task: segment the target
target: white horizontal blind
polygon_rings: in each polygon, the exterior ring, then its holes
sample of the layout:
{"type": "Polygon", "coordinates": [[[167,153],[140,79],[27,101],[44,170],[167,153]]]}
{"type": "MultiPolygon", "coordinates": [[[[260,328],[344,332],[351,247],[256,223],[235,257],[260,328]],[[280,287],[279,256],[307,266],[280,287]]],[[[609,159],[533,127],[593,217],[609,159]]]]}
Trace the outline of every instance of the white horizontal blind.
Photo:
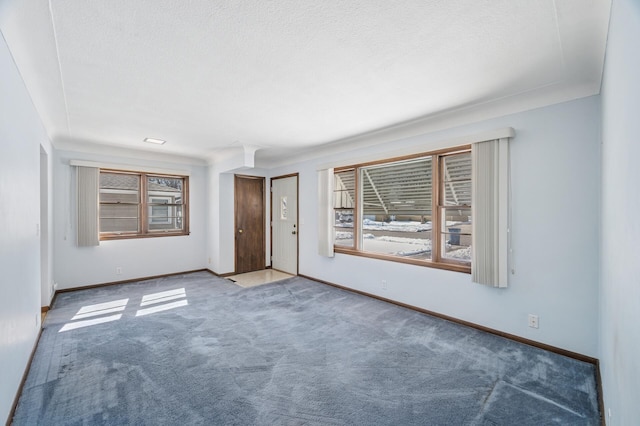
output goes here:
{"type": "Polygon", "coordinates": [[[333,198],[334,180],[334,169],[331,168],[318,171],[318,251],[321,256],[330,257],[334,256],[333,198]]]}
{"type": "Polygon", "coordinates": [[[508,169],[509,165],[508,148],[508,138],[472,144],[472,225],[473,229],[472,270],[472,282],[497,287],[508,287],[508,196],[509,192],[508,169]]]}
{"type": "Polygon", "coordinates": [[[99,169],[92,167],[83,167],[77,166],[77,246],[99,246],[99,220],[98,216],[99,208],[99,169]]]}

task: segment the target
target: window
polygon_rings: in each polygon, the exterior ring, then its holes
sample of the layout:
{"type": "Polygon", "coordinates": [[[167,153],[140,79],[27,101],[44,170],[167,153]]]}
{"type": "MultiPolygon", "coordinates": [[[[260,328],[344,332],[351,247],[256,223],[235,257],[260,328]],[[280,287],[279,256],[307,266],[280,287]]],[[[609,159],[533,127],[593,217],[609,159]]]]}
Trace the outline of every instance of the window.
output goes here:
{"type": "Polygon", "coordinates": [[[471,151],[470,145],[453,149],[336,169],[334,173],[334,225],[335,251],[415,264],[439,267],[466,272],[470,272],[472,239],[471,226],[471,151]]]}
{"type": "Polygon", "coordinates": [[[132,238],[188,234],[188,205],[187,201],[188,187],[188,177],[107,170],[100,170],[100,179],[99,202],[100,206],[99,219],[100,239],[132,238]]]}

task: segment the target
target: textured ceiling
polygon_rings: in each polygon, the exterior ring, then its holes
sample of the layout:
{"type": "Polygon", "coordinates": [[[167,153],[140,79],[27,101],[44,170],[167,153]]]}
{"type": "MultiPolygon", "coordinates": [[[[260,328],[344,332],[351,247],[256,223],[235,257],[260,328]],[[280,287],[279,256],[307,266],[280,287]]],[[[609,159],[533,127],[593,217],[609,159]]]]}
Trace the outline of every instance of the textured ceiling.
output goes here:
{"type": "Polygon", "coordinates": [[[410,120],[423,120],[489,105],[504,105],[513,111],[599,93],[607,30],[610,0],[400,0],[305,1],[297,0],[190,1],[160,0],[0,0],[0,28],[55,146],[100,144],[169,153],[212,160],[226,148],[237,146],[259,147],[258,155],[267,158],[303,151],[410,120]],[[145,136],[168,140],[161,148],[143,143],[145,136]]]}

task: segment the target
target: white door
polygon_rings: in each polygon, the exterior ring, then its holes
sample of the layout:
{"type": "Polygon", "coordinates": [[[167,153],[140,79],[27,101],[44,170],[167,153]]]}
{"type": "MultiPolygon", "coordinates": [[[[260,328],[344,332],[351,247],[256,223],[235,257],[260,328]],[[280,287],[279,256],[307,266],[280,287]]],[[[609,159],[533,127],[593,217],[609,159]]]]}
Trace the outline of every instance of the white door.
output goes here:
{"type": "Polygon", "coordinates": [[[298,273],[298,237],[299,233],[298,224],[298,207],[297,203],[298,191],[297,175],[279,178],[273,178],[271,182],[272,188],[272,210],[271,214],[272,222],[272,268],[278,270],[295,275],[298,273]]]}

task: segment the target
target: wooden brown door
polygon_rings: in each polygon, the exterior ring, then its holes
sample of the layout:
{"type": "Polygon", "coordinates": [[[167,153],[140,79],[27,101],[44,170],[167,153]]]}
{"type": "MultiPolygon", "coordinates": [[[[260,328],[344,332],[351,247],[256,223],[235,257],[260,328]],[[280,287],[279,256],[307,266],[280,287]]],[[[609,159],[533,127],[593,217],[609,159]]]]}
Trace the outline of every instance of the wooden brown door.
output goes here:
{"type": "Polygon", "coordinates": [[[265,179],[261,177],[235,175],[235,273],[242,273],[265,269],[265,204],[264,191],[265,179]]]}

